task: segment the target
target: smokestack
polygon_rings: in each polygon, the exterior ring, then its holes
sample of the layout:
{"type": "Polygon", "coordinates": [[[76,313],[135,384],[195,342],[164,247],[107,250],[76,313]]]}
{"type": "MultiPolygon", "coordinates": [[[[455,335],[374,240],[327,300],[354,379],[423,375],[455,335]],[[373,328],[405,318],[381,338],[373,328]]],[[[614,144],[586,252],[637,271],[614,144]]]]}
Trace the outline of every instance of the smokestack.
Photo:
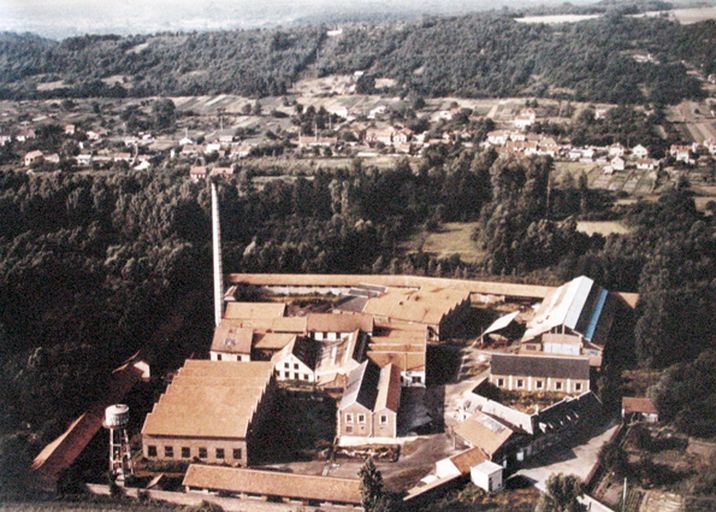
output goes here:
{"type": "Polygon", "coordinates": [[[218,326],[223,316],[223,297],[224,293],[223,288],[222,258],[221,253],[221,240],[219,210],[218,198],[215,185],[212,181],[211,186],[212,222],[212,241],[213,263],[214,297],[214,307],[215,325],[218,326]]]}

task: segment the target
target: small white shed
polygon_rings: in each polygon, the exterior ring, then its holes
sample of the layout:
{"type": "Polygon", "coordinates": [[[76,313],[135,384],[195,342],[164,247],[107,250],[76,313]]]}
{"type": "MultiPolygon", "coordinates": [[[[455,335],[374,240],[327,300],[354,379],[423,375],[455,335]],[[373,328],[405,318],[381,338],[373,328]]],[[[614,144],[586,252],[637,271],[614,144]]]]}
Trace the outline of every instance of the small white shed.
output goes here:
{"type": "Polygon", "coordinates": [[[503,470],[502,466],[488,460],[486,460],[476,465],[471,468],[471,480],[473,484],[488,492],[496,492],[501,490],[503,486],[503,470]]]}

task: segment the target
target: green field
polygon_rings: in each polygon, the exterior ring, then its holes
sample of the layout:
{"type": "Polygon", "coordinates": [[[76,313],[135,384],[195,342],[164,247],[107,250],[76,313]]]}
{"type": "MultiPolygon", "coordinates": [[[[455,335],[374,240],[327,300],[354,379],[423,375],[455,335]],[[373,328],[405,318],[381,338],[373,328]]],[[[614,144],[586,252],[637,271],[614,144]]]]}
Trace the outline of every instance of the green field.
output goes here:
{"type": "Polygon", "coordinates": [[[429,232],[423,229],[415,233],[404,246],[407,253],[422,251],[441,258],[446,258],[454,254],[458,254],[463,262],[470,263],[475,263],[479,261],[483,254],[478,248],[476,242],[471,239],[471,234],[479,224],[478,222],[470,222],[464,223],[455,222],[442,224],[437,232],[429,232]]]}

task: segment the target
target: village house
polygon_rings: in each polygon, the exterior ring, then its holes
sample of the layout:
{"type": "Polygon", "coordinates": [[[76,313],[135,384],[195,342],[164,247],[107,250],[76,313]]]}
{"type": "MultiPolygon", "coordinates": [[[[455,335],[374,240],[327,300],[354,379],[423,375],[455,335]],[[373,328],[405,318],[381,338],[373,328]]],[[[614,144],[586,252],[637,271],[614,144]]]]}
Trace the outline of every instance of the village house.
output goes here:
{"type": "Polygon", "coordinates": [[[24,157],[24,165],[27,167],[37,164],[43,161],[44,157],[43,152],[39,150],[35,150],[27,153],[24,157]]]}
{"type": "Polygon", "coordinates": [[[609,157],[623,157],[626,151],[625,147],[620,143],[616,143],[612,144],[608,147],[608,153],[609,157]]]}
{"type": "Polygon", "coordinates": [[[624,159],[620,156],[616,156],[611,159],[610,164],[611,167],[613,171],[624,171],[626,167],[626,163],[624,159]]]}
{"type": "Polygon", "coordinates": [[[521,130],[525,130],[534,124],[536,120],[536,112],[532,109],[523,109],[517,117],[513,121],[513,125],[517,128],[521,130]]]}
{"type": "Polygon", "coordinates": [[[15,136],[15,139],[20,142],[25,142],[29,140],[35,139],[36,133],[34,129],[30,128],[23,128],[17,132],[15,136]]]}
{"type": "Polygon", "coordinates": [[[675,144],[670,146],[669,155],[673,158],[678,162],[682,162],[691,165],[695,165],[695,160],[692,156],[692,147],[688,145],[681,145],[675,144]]]}
{"type": "Polygon", "coordinates": [[[365,142],[369,144],[375,144],[380,143],[388,146],[393,144],[394,130],[392,127],[388,127],[384,128],[370,128],[366,130],[365,138],[365,142]]]}
{"type": "Polygon", "coordinates": [[[524,444],[524,435],[520,434],[515,427],[500,419],[477,410],[473,415],[453,427],[453,433],[469,446],[473,448],[478,448],[486,455],[486,459],[495,462],[504,467],[517,460],[524,461],[524,455],[521,448],[524,444]]]}
{"type": "Polygon", "coordinates": [[[622,397],[622,407],[621,411],[622,417],[627,422],[635,420],[639,421],[644,421],[648,423],[658,423],[659,419],[658,411],[651,399],[644,397],[622,397]]]}
{"type": "MultiPolygon", "coordinates": [[[[182,483],[187,493],[215,494],[254,500],[304,505],[308,507],[338,507],[342,509],[362,510],[362,498],[359,480],[262,470],[191,464],[186,473],[182,483]]],[[[247,509],[252,507],[247,503],[247,509]]]]}
{"type": "Polygon", "coordinates": [[[489,379],[492,384],[501,389],[535,393],[540,392],[553,392],[573,394],[582,393],[590,389],[590,367],[588,358],[579,356],[571,357],[559,357],[539,355],[493,354],[491,362],[490,375],[489,379]]]}
{"type": "Polygon", "coordinates": [[[488,132],[487,137],[487,142],[492,145],[497,146],[501,146],[505,144],[510,138],[510,132],[507,130],[496,130],[494,131],[488,132]]]}
{"type": "Polygon", "coordinates": [[[631,154],[634,158],[639,159],[647,158],[649,155],[649,151],[647,148],[640,144],[638,144],[631,149],[631,154]]]}
{"type": "Polygon", "coordinates": [[[222,166],[213,166],[210,172],[210,177],[214,177],[229,178],[233,176],[235,172],[233,166],[228,167],[222,166]]]}
{"type": "Polygon", "coordinates": [[[710,155],[715,156],[716,156],[716,139],[709,139],[705,141],[704,141],[703,145],[709,153],[710,155]]]}
{"type": "Polygon", "coordinates": [[[643,158],[645,159],[638,160],[636,164],[637,169],[640,170],[651,171],[658,170],[660,164],[659,160],[651,158],[643,158]]]}
{"type": "Polygon", "coordinates": [[[336,432],[338,437],[362,437],[367,439],[374,438],[397,438],[398,414],[401,392],[400,373],[398,368],[390,364],[381,369],[375,364],[370,361],[365,361],[350,373],[343,395],[338,407],[336,432]]]}
{"type": "Polygon", "coordinates": [[[213,143],[208,143],[204,146],[203,150],[204,154],[217,153],[222,149],[220,144],[219,142],[215,142],[213,143]]]}
{"type": "Polygon", "coordinates": [[[256,440],[267,426],[267,419],[273,409],[275,392],[274,368],[272,362],[248,362],[187,360],[146,417],[142,430],[142,452],[144,457],[150,460],[173,461],[191,461],[195,459],[214,464],[249,465],[253,459],[256,440]]]}
{"type": "Polygon", "coordinates": [[[93,158],[93,156],[89,153],[81,153],[75,157],[75,159],[77,163],[77,165],[85,167],[91,165],[93,158]]]}
{"type": "Polygon", "coordinates": [[[44,161],[49,163],[58,164],[60,163],[60,155],[57,153],[51,153],[53,154],[44,155],[44,161]]]}
{"type": "Polygon", "coordinates": [[[206,179],[207,174],[207,170],[206,166],[191,166],[189,172],[189,176],[192,182],[198,182],[206,179]]]}
{"type": "Polygon", "coordinates": [[[67,135],[75,135],[76,131],[76,126],[73,124],[68,124],[64,125],[64,134],[67,135]]]}

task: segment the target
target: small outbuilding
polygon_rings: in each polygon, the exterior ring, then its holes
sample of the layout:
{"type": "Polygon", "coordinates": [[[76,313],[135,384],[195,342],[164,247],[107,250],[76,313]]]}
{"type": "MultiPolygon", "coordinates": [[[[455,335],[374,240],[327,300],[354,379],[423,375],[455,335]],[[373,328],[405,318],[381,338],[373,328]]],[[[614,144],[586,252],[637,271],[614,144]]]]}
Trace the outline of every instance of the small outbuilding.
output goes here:
{"type": "Polygon", "coordinates": [[[488,492],[495,492],[500,491],[503,487],[503,469],[500,465],[488,460],[484,460],[471,468],[470,473],[472,483],[484,490],[488,492]]]}
{"type": "Polygon", "coordinates": [[[626,421],[635,420],[645,421],[649,423],[657,423],[659,420],[658,412],[652,400],[646,397],[623,397],[622,402],[622,416],[626,421]]]}

